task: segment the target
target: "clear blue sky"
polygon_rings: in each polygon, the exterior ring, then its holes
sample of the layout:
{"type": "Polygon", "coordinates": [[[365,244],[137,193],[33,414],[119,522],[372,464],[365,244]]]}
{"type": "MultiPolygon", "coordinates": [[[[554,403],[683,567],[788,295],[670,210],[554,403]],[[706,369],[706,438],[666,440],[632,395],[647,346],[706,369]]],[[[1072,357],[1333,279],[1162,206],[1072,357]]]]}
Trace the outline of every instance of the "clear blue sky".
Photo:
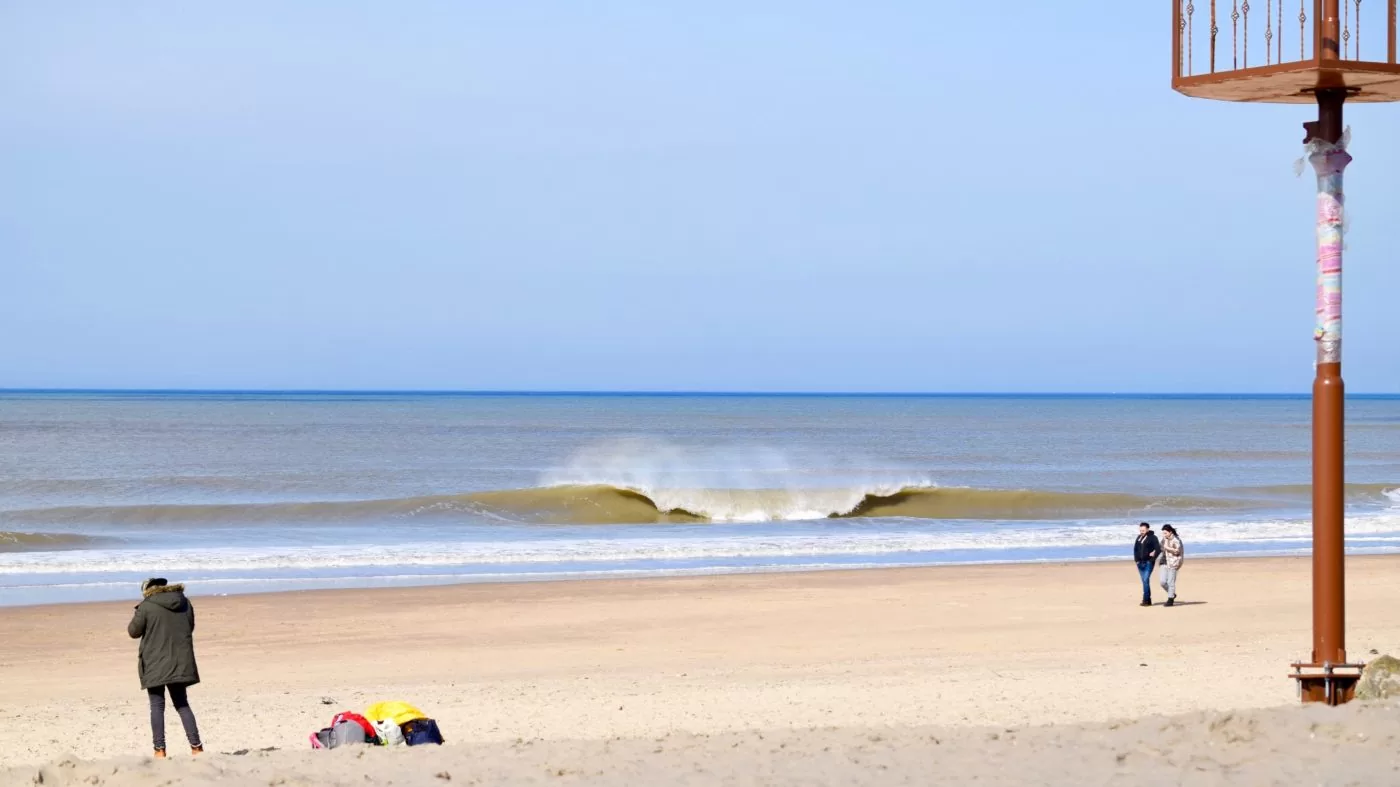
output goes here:
{"type": "MultiPolygon", "coordinates": [[[[1169,90],[1169,3],[751,2],[383,2],[248,0],[222,4],[89,1],[0,3],[0,387],[144,387],[1033,391],[1307,391],[1311,380],[1313,180],[1291,172],[1311,109],[1193,102],[1169,90]]],[[[1346,271],[1346,367],[1351,391],[1400,392],[1400,106],[1349,107],[1356,159],[1347,177],[1352,222],[1346,271]]]]}

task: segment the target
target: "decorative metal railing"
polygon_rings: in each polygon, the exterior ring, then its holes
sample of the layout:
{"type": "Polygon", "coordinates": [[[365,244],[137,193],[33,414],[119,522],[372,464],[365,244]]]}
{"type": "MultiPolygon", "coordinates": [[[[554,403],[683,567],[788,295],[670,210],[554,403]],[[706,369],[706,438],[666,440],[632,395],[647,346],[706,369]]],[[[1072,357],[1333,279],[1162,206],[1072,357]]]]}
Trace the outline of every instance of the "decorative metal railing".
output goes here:
{"type": "Polygon", "coordinates": [[[1174,0],[1176,74],[1177,78],[1202,76],[1292,64],[1316,64],[1332,60],[1397,64],[1397,0],[1338,0],[1338,40],[1323,42],[1325,0],[1174,0]]]}

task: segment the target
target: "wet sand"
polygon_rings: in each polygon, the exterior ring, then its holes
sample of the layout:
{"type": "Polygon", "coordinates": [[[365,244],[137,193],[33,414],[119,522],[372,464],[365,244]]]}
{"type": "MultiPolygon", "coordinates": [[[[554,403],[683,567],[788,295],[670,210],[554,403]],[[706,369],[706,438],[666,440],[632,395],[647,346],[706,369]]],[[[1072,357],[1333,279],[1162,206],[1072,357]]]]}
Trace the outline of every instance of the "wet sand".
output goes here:
{"type": "MultiPolygon", "coordinates": [[[[641,773],[687,774],[685,783],[770,783],[777,781],[852,783],[881,757],[887,783],[915,783],[945,737],[988,780],[1001,773],[995,757],[978,757],[989,734],[1044,737],[1043,752],[1097,746],[1105,728],[1063,726],[1205,711],[1205,715],[1119,727],[1111,736],[1130,756],[1107,767],[1110,776],[1127,761],[1161,769],[1172,755],[1128,739],[1172,724],[1184,747],[1210,745],[1220,712],[1290,705],[1245,723],[1253,738],[1232,733],[1240,757],[1276,749],[1295,760],[1305,753],[1257,730],[1316,723],[1297,707],[1287,662],[1306,654],[1309,641],[1309,562],[1304,558],[1188,561],[1180,580],[1181,607],[1140,608],[1132,563],[1019,565],[346,591],[206,598],[190,587],[200,616],[197,643],[204,684],[190,691],[212,757],[189,764],[174,714],[168,721],[174,763],[104,763],[101,784],[154,784],[171,777],[316,784],[350,780],[440,780],[422,769],[441,768],[459,782],[475,773],[495,783],[531,783],[547,767],[603,783],[634,783],[641,773]],[[451,742],[439,751],[310,752],[305,740],[336,712],[383,699],[407,699],[437,719],[451,742]],[[759,756],[766,741],[777,739],[798,754],[759,756]]],[[[135,643],[124,634],[131,603],[0,609],[0,769],[73,758],[87,761],[146,754],[149,746],[144,697],[136,677],[135,643]]],[[[1400,650],[1400,557],[1350,558],[1348,628],[1352,657],[1400,650]]],[[[1395,713],[1375,708],[1334,714],[1342,732],[1323,741],[1339,752],[1352,745],[1352,724],[1396,731],[1395,713]]],[[[45,785],[94,775],[78,765],[49,772],[45,785]]],[[[0,783],[31,783],[32,766],[0,783]]],[[[1320,743],[1307,756],[1329,756],[1320,743]]]]}

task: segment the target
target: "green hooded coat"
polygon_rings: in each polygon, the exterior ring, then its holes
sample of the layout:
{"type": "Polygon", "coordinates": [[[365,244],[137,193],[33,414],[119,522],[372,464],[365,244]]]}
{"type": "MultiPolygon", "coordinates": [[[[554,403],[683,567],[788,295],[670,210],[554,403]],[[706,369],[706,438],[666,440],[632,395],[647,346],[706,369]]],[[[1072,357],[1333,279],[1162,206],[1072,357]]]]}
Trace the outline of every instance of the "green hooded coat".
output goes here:
{"type": "Polygon", "coordinates": [[[200,681],[193,645],[195,618],[193,607],[184,594],[184,585],[155,585],[145,591],[143,601],[136,606],[134,615],[128,627],[129,636],[140,639],[138,670],[142,686],[146,689],[174,684],[194,685],[200,681]]]}

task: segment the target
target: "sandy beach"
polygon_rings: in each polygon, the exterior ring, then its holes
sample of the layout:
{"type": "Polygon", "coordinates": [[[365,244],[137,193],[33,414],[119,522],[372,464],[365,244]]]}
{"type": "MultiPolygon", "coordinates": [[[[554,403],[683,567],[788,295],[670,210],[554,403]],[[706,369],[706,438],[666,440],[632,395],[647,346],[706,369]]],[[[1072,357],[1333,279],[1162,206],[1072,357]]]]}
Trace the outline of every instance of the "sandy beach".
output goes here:
{"type": "MultiPolygon", "coordinates": [[[[204,683],[190,692],[211,755],[190,764],[173,717],[169,720],[174,762],[149,763],[145,699],[136,678],[135,645],[124,632],[132,604],[92,604],[0,609],[0,765],[3,784],[31,783],[45,762],[44,783],[156,784],[164,781],[277,784],[387,783],[502,782],[532,783],[545,777],[632,784],[646,774],[680,783],[930,783],[927,768],[945,760],[990,784],[1124,778],[1139,784],[1194,768],[1202,783],[1280,783],[1333,756],[1364,777],[1391,773],[1400,718],[1395,708],[1299,709],[1286,668],[1309,644],[1309,564],[1306,558],[1190,561],[1182,573],[1178,608],[1138,608],[1135,570],[1129,562],[982,566],[621,581],[565,582],[207,597],[190,588],[200,616],[197,642],[204,683]],[[385,699],[412,701],[439,721],[450,743],[438,751],[310,752],[306,736],[337,712],[385,699]],[[1006,771],[1005,764],[1038,752],[1034,760],[1063,772],[1006,771]],[[1123,753],[1070,757],[1077,747],[1123,753]]],[[[1400,557],[1355,557],[1349,560],[1348,644],[1354,658],[1399,650],[1400,557]]]]}

